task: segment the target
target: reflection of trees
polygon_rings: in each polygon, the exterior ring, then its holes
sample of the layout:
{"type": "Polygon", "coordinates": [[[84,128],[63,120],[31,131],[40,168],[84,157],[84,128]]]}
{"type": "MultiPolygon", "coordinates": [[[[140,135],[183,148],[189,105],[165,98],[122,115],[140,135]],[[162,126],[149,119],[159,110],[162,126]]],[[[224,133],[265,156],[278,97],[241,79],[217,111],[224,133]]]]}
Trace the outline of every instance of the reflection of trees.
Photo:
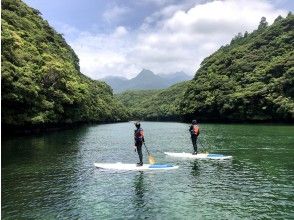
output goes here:
{"type": "MultiPolygon", "coordinates": [[[[5,190],[2,191],[1,197],[5,207],[2,211],[6,214],[14,210],[19,210],[16,215],[23,214],[23,216],[34,216],[44,211],[44,207],[49,207],[53,210],[64,210],[64,207],[75,207],[76,198],[73,192],[79,192],[81,187],[79,184],[80,172],[81,168],[86,174],[84,167],[80,163],[78,155],[82,138],[88,138],[88,130],[89,126],[78,127],[80,128],[59,131],[46,132],[34,135],[6,138],[2,143],[2,159],[5,158],[2,162],[2,182],[5,186],[5,190]],[[35,207],[30,209],[27,207],[35,207]]],[[[20,216],[15,216],[14,219],[20,218],[20,216]]]]}
{"type": "Polygon", "coordinates": [[[135,176],[134,183],[135,194],[134,199],[134,204],[137,209],[141,208],[145,206],[144,193],[147,191],[144,182],[144,177],[143,172],[140,172],[135,176]]]}
{"type": "Polygon", "coordinates": [[[2,140],[2,167],[9,166],[21,161],[26,162],[31,164],[35,163],[39,166],[41,164],[46,166],[45,162],[50,163],[61,157],[69,152],[76,153],[79,147],[78,143],[82,137],[86,136],[89,127],[83,126],[81,127],[67,130],[59,131],[44,132],[39,134],[25,136],[13,137],[9,137],[2,140]]]}

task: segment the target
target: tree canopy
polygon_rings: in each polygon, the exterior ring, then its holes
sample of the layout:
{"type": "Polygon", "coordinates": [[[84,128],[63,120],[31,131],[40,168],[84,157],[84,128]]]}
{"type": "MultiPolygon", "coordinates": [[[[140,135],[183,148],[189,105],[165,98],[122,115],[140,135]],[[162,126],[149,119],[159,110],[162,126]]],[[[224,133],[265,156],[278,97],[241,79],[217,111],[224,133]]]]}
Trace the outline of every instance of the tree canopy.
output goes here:
{"type": "Polygon", "coordinates": [[[117,95],[118,99],[127,107],[131,115],[131,119],[142,120],[181,120],[181,115],[179,111],[179,105],[181,100],[184,93],[187,82],[181,82],[170,87],[166,89],[156,90],[129,91],[117,95]]]}
{"type": "Polygon", "coordinates": [[[61,34],[57,33],[40,15],[39,11],[29,7],[20,0],[2,0],[2,9],[1,44],[2,48],[1,61],[2,72],[1,77],[2,85],[1,89],[2,95],[2,124],[10,126],[24,126],[48,124],[81,122],[84,121],[95,121],[99,122],[120,120],[124,120],[129,116],[124,106],[113,97],[112,90],[108,85],[102,82],[92,80],[80,73],[79,59],[72,49],[66,42],[61,34]]]}
{"type": "Polygon", "coordinates": [[[252,121],[292,121],[294,118],[294,46],[294,16],[290,14],[285,18],[279,16],[271,26],[268,26],[265,18],[263,17],[257,30],[252,33],[234,38],[230,44],[222,47],[210,56],[204,59],[194,78],[188,86],[181,104],[181,113],[188,119],[196,117],[204,118],[209,120],[252,121]]]}

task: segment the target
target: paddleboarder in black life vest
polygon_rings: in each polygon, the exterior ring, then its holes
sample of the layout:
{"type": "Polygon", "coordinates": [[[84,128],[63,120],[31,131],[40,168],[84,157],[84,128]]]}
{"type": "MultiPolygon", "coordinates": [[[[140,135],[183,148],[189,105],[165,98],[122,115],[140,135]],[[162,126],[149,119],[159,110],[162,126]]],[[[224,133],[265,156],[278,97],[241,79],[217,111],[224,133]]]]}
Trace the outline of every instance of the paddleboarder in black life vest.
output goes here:
{"type": "Polygon", "coordinates": [[[189,130],[191,135],[191,138],[193,146],[194,151],[193,154],[196,155],[197,153],[197,140],[199,133],[200,135],[200,130],[198,124],[196,120],[192,120],[192,125],[191,125],[189,130]]]}
{"type": "Polygon", "coordinates": [[[136,166],[142,166],[143,164],[143,158],[142,149],[142,145],[144,141],[144,132],[142,128],[141,127],[140,122],[136,122],[135,124],[136,128],[134,132],[135,149],[138,153],[140,162],[136,164],[138,165],[136,166]]]}

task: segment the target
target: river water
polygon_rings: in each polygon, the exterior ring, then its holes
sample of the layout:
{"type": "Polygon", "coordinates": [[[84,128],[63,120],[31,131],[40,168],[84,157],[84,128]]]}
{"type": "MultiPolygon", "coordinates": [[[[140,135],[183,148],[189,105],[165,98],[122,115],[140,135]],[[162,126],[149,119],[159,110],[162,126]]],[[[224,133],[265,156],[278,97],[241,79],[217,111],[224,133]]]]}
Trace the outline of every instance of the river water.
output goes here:
{"type": "Polygon", "coordinates": [[[124,123],[86,126],[74,129],[30,136],[16,137],[2,140],[1,210],[3,219],[193,219],[262,219],[271,218],[294,219],[294,126],[278,125],[239,125],[201,124],[199,151],[232,155],[233,159],[224,161],[212,160],[186,160],[172,158],[164,155],[163,151],[182,152],[193,152],[188,131],[189,124],[179,123],[141,122],[145,133],[146,143],[157,162],[174,164],[180,166],[178,170],[145,172],[133,171],[103,171],[94,167],[93,162],[114,162],[137,163],[138,157],[132,148],[134,124],[124,123]]]}

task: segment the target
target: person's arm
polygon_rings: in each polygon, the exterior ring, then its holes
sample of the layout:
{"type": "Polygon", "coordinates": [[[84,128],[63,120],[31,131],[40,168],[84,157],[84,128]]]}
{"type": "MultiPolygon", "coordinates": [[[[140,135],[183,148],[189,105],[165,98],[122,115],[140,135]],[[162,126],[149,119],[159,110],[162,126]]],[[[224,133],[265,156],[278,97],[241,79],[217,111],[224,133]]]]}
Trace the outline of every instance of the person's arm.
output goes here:
{"type": "Polygon", "coordinates": [[[134,130],[134,146],[136,143],[136,130],[134,130]]]}
{"type": "Polygon", "coordinates": [[[189,129],[190,134],[193,129],[193,126],[191,125],[189,129]]]}
{"type": "Polygon", "coordinates": [[[133,146],[135,153],[137,149],[136,142],[136,129],[134,132],[134,146],[133,146]]]}
{"type": "Polygon", "coordinates": [[[142,142],[145,142],[144,137],[144,133],[143,128],[140,132],[140,133],[142,137],[142,142]]]}

